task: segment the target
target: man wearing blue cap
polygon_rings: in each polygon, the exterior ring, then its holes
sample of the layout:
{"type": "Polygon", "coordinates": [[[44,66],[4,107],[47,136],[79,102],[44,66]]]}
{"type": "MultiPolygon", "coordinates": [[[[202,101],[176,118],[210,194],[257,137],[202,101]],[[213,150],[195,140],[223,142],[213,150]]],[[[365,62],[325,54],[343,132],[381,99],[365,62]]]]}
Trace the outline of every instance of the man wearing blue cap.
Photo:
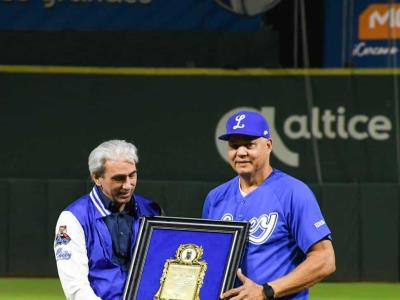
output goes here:
{"type": "Polygon", "coordinates": [[[272,143],[268,123],[260,113],[247,111],[241,111],[231,116],[226,123],[226,133],[218,138],[229,142],[228,158],[232,167],[238,176],[212,190],[207,196],[203,209],[203,218],[223,220],[248,221],[251,225],[248,245],[242,263],[237,275],[243,284],[226,292],[220,298],[261,300],[282,299],[308,300],[308,288],[335,271],[335,257],[330,236],[331,232],[326,224],[314,195],[304,183],[270,166],[272,143]]]}

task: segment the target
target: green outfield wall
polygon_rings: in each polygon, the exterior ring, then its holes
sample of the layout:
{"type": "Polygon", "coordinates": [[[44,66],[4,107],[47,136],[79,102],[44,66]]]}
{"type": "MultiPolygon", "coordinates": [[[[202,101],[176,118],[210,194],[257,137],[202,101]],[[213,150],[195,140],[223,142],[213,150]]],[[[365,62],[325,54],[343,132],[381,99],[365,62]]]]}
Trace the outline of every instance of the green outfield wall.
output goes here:
{"type": "Polygon", "coordinates": [[[392,74],[373,75],[330,72],[311,73],[312,108],[308,109],[304,74],[292,72],[272,72],[252,70],[244,71],[164,69],[82,68],[22,68],[9,70],[0,66],[1,101],[0,118],[0,133],[4,143],[0,151],[0,178],[87,178],[86,162],[89,151],[105,139],[122,138],[136,142],[140,152],[139,175],[147,180],[191,180],[216,181],[228,179],[232,174],[218,151],[224,143],[216,144],[215,135],[223,130],[223,121],[230,112],[244,107],[260,111],[269,118],[274,142],[273,165],[309,182],[318,182],[313,137],[317,141],[322,182],[399,182],[396,148],[395,98],[392,74]]]}
{"type": "MultiPolygon", "coordinates": [[[[327,221],[333,233],[333,240],[337,257],[337,272],[329,279],[335,281],[399,281],[399,186],[392,184],[324,184],[324,185],[310,185],[318,199],[327,221]]],[[[0,199],[2,206],[0,213],[0,276],[56,276],[54,255],[52,247],[55,233],[55,226],[58,215],[68,203],[90,190],[90,182],[83,180],[53,180],[5,179],[0,181],[0,199]]],[[[185,181],[157,181],[139,180],[137,192],[158,202],[169,216],[200,217],[203,201],[208,191],[219,183],[215,182],[185,181]]]]}
{"type": "Polygon", "coordinates": [[[243,108],[259,111],[270,120],[273,148],[272,165],[309,183],[315,193],[332,231],[337,257],[337,271],[330,280],[339,281],[375,280],[399,281],[400,211],[398,133],[396,98],[397,74],[381,70],[367,71],[321,70],[245,70],[86,68],[17,66],[0,66],[0,133],[2,140],[0,151],[0,276],[52,276],[56,274],[52,248],[56,218],[64,206],[90,189],[87,159],[89,152],[102,141],[113,138],[120,138],[135,142],[139,149],[139,174],[138,192],[160,203],[169,215],[199,217],[204,197],[210,189],[235,175],[224,160],[225,145],[214,138],[223,130],[224,121],[231,112],[243,108]]]}

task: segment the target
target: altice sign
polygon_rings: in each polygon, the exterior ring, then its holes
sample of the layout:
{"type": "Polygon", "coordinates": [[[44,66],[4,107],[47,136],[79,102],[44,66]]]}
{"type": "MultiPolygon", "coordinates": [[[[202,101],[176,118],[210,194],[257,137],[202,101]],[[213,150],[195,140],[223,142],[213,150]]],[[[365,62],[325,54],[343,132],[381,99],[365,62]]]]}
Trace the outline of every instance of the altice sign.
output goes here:
{"type": "Polygon", "coordinates": [[[275,107],[270,106],[266,106],[259,109],[252,107],[237,107],[227,112],[220,118],[215,131],[215,138],[216,146],[220,155],[227,161],[227,143],[219,140],[218,136],[222,134],[225,130],[225,124],[230,115],[242,110],[257,111],[261,113],[269,122],[273,144],[273,155],[284,164],[293,167],[300,167],[301,163],[301,159],[299,153],[287,147],[284,142],[286,139],[291,140],[308,140],[312,138],[319,140],[348,140],[361,141],[369,139],[377,141],[384,141],[389,139],[392,131],[392,122],[386,115],[380,115],[368,116],[364,114],[347,115],[345,106],[339,106],[334,110],[317,107],[313,107],[310,118],[307,114],[293,114],[286,117],[283,121],[283,128],[281,132],[277,129],[275,117],[275,107]]]}

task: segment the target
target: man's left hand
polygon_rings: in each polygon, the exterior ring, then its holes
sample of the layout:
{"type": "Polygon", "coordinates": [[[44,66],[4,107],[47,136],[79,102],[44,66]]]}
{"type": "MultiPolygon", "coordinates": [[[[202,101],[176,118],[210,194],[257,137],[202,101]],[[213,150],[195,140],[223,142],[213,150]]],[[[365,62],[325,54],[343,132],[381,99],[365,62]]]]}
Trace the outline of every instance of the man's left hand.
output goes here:
{"type": "Polygon", "coordinates": [[[240,269],[237,271],[237,275],[243,284],[242,286],[228,290],[222,295],[221,299],[240,300],[266,300],[263,290],[263,286],[257,284],[248,278],[242,273],[240,269]]]}

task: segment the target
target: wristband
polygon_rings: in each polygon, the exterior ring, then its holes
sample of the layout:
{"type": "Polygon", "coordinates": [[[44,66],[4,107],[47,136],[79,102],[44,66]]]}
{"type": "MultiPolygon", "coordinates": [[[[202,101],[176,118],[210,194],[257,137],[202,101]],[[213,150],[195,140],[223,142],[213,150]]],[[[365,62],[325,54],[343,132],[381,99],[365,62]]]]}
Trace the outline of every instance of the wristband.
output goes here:
{"type": "Polygon", "coordinates": [[[263,286],[263,290],[267,300],[275,300],[275,296],[274,298],[275,293],[272,287],[267,283],[263,286]]]}

